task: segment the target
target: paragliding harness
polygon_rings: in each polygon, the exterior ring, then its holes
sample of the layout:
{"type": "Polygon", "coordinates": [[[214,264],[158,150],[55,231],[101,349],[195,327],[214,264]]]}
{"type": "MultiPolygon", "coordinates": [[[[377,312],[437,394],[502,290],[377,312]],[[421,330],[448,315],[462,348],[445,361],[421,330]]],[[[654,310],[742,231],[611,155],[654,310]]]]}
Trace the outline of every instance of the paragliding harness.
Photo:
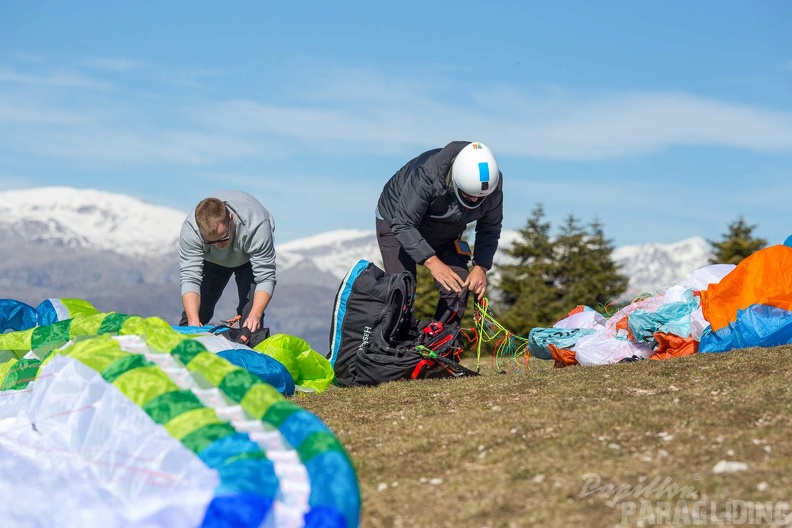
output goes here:
{"type": "Polygon", "coordinates": [[[270,327],[261,327],[252,333],[247,327],[234,328],[241,320],[241,316],[238,315],[230,320],[220,322],[210,330],[211,333],[223,336],[233,342],[243,344],[251,348],[254,347],[269,337],[270,337],[270,327]]]}
{"type": "Polygon", "coordinates": [[[459,303],[450,308],[440,320],[418,324],[413,318],[414,278],[407,271],[389,275],[370,262],[361,259],[349,272],[339,288],[334,309],[328,357],[336,375],[336,384],[341,386],[374,385],[393,380],[447,377],[458,377],[478,374],[458,364],[463,349],[461,335],[457,316],[459,303]]]}
{"type": "Polygon", "coordinates": [[[410,375],[410,379],[474,376],[479,373],[468,369],[460,364],[461,355],[464,350],[463,337],[457,316],[459,305],[459,300],[454,306],[449,308],[444,316],[438,321],[430,321],[421,328],[419,337],[408,346],[412,346],[422,357],[410,375]]]}

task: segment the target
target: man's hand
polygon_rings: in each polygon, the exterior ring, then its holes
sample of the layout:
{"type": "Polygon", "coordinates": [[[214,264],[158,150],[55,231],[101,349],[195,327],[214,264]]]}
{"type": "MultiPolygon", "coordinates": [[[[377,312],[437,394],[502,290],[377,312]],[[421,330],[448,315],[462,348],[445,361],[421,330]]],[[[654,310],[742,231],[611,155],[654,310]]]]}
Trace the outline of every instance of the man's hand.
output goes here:
{"type": "Polygon", "coordinates": [[[436,256],[432,256],[423,263],[428,268],[435,280],[437,280],[446,290],[450,290],[457,293],[461,292],[466,283],[450,268],[436,256]]]}
{"type": "Polygon", "coordinates": [[[251,332],[255,332],[260,328],[261,324],[261,316],[255,316],[251,313],[241,326],[248,328],[251,332]]]}
{"type": "Polygon", "coordinates": [[[242,324],[242,327],[246,327],[253,333],[261,327],[261,321],[265,310],[271,298],[270,294],[264,291],[255,291],[254,296],[253,305],[248,316],[242,324]]]}
{"type": "Polygon", "coordinates": [[[474,266],[464,284],[468,289],[476,295],[479,302],[483,299],[487,284],[486,271],[482,266],[474,266]]]}

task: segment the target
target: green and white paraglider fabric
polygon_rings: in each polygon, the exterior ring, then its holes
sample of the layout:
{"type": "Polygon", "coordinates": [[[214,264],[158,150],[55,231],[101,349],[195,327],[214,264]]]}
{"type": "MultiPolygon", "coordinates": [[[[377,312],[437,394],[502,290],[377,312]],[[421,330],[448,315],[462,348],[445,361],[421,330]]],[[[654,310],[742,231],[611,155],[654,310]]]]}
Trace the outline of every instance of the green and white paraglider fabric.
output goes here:
{"type": "Polygon", "coordinates": [[[5,526],[165,526],[169,527],[358,526],[360,511],[360,493],[352,462],[334,434],[315,416],[283,397],[277,390],[253,374],[205,348],[201,341],[174,331],[163,319],[113,314],[91,313],[87,310],[74,317],[22,330],[0,327],[0,403],[0,491],[5,526]]]}

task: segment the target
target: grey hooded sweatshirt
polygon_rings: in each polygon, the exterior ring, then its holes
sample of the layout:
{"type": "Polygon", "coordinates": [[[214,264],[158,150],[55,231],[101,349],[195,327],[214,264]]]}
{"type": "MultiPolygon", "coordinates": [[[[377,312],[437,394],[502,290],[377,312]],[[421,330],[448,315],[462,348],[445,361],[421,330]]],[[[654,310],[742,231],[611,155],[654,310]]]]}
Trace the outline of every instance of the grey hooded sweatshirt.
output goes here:
{"type": "Polygon", "coordinates": [[[219,191],[212,196],[224,202],[232,215],[235,228],[231,243],[226,249],[219,249],[213,245],[204,244],[195,219],[195,208],[191,211],[183,223],[180,236],[180,282],[182,295],[189,292],[200,293],[204,260],[222,266],[232,268],[251,262],[257,291],[264,291],[272,295],[276,282],[276,267],[273,234],[275,227],[272,216],[255,197],[245,191],[219,191]]]}

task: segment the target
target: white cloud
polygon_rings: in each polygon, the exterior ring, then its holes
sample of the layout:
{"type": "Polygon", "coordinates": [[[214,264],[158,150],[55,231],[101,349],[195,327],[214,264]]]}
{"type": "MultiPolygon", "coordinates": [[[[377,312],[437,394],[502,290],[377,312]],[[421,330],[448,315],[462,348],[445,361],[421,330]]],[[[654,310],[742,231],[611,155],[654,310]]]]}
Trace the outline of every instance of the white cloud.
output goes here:
{"type": "Polygon", "coordinates": [[[210,130],[200,127],[155,126],[151,123],[156,115],[139,115],[147,113],[139,108],[129,107],[120,102],[100,103],[93,99],[77,104],[73,97],[70,106],[51,102],[45,97],[34,97],[0,92],[0,137],[0,151],[10,154],[30,154],[104,165],[123,163],[137,165],[162,164],[192,166],[210,165],[218,162],[260,156],[261,150],[252,140],[229,132],[210,130]]]}
{"type": "Polygon", "coordinates": [[[21,135],[14,139],[18,150],[52,157],[109,164],[129,163],[141,165],[167,164],[186,165],[209,165],[229,159],[237,159],[260,155],[259,149],[246,140],[217,134],[184,130],[126,129],[101,125],[79,130],[49,130],[29,135],[21,135]]]}
{"type": "Polygon", "coordinates": [[[642,155],[681,145],[723,146],[759,151],[792,151],[792,114],[681,93],[626,93],[574,98],[564,93],[543,99],[507,87],[491,92],[475,92],[468,95],[473,103],[428,95],[424,87],[409,84],[356,81],[345,79],[334,87],[323,87],[317,95],[320,104],[310,101],[297,105],[275,105],[253,100],[240,100],[220,103],[204,110],[207,121],[251,134],[265,133],[302,140],[320,147],[322,142],[344,142],[345,147],[368,149],[371,144],[389,145],[393,148],[408,145],[434,145],[453,134],[453,139],[477,139],[497,146],[498,152],[532,158],[586,160],[609,159],[642,155]]]}
{"type": "Polygon", "coordinates": [[[127,72],[145,67],[146,63],[142,61],[134,59],[122,58],[93,57],[82,60],[82,64],[86,66],[97,69],[102,70],[119,73],[127,72]]]}
{"type": "Polygon", "coordinates": [[[28,85],[52,87],[57,88],[84,88],[98,90],[107,89],[111,87],[110,83],[90,78],[76,72],[64,71],[58,71],[50,74],[42,75],[33,75],[21,73],[5,68],[0,68],[0,82],[15,83],[28,85]]]}
{"type": "Polygon", "coordinates": [[[13,60],[24,62],[40,63],[44,61],[44,58],[40,55],[32,53],[13,51],[0,51],[0,55],[7,57],[13,60]]]}
{"type": "Polygon", "coordinates": [[[417,80],[424,78],[414,71],[412,76],[395,78],[378,72],[358,69],[340,68],[338,69],[321,71],[308,85],[309,89],[302,88],[301,95],[307,99],[333,105],[344,101],[356,105],[367,104],[377,107],[400,107],[404,105],[411,108],[415,105],[436,104],[432,99],[431,94],[448,87],[450,81],[441,76],[431,76],[432,82],[417,80]]]}
{"type": "Polygon", "coordinates": [[[38,124],[78,124],[88,121],[84,115],[71,111],[59,109],[51,109],[22,102],[15,104],[5,101],[0,96],[0,122],[31,125],[38,124]]]}
{"type": "Polygon", "coordinates": [[[519,116],[501,124],[492,134],[501,135],[498,147],[512,154],[555,159],[601,159],[633,156],[662,150],[676,145],[700,145],[723,146],[762,151],[792,151],[792,113],[777,112],[684,94],[636,93],[616,95],[593,101],[568,104],[559,108],[554,116],[547,116],[533,122],[517,123],[519,116]]]}
{"type": "MultiPolygon", "coordinates": [[[[161,95],[159,104],[147,107],[144,98],[124,98],[112,91],[104,92],[101,104],[91,96],[77,100],[68,96],[67,88],[101,89],[110,85],[71,71],[34,76],[0,68],[0,82],[40,85],[50,90],[50,97],[24,100],[0,98],[0,120],[25,126],[22,131],[5,130],[17,150],[62,158],[149,164],[159,162],[189,165],[200,165],[257,157],[297,155],[305,151],[380,154],[398,154],[438,146],[451,139],[481,140],[492,145],[496,152],[522,158],[572,160],[602,160],[640,156],[681,145],[721,146],[764,152],[792,152],[792,113],[681,93],[634,92],[578,95],[554,86],[540,95],[515,86],[488,86],[487,90],[473,89],[438,74],[432,84],[356,70],[317,73],[315,86],[302,82],[289,104],[276,104],[263,98],[212,102],[182,102],[177,95],[161,95]]],[[[93,59],[107,67],[120,69],[136,67],[130,59],[93,59]]]]}
{"type": "Polygon", "coordinates": [[[414,117],[388,108],[360,108],[353,110],[349,109],[323,108],[314,106],[298,107],[289,107],[269,105],[251,101],[235,101],[216,105],[210,112],[215,122],[220,125],[249,133],[268,133],[297,139],[317,142],[328,141],[342,141],[364,143],[413,143],[418,124],[413,122],[414,117]]]}

